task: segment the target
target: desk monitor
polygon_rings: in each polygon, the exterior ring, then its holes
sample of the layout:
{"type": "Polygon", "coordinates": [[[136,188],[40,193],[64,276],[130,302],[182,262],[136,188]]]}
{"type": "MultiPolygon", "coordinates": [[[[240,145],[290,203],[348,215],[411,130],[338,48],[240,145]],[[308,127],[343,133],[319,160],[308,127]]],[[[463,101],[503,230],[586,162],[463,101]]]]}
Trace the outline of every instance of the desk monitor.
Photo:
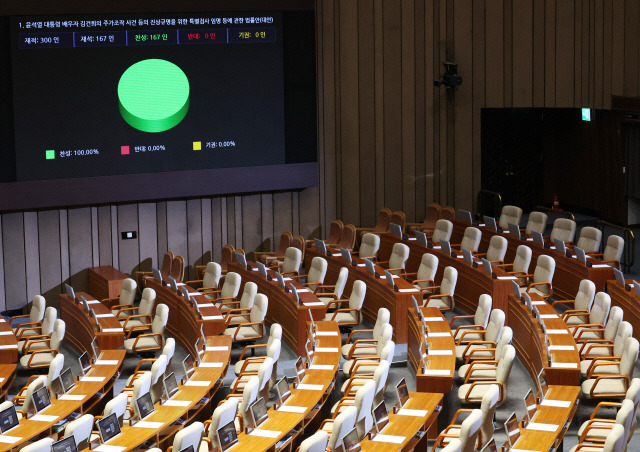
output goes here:
{"type": "Polygon", "coordinates": [[[307,339],[305,343],[305,350],[307,362],[310,364],[313,360],[314,352],[315,352],[313,342],[309,339],[307,339]]]}
{"type": "Polygon", "coordinates": [[[51,402],[49,392],[49,390],[45,385],[32,393],[32,401],[35,408],[36,413],[43,411],[45,409],[51,405],[51,402]]]}
{"type": "Polygon", "coordinates": [[[189,354],[187,354],[182,363],[185,374],[185,379],[187,380],[192,376],[195,371],[194,362],[193,357],[189,354]]]}
{"type": "Polygon", "coordinates": [[[405,378],[402,378],[398,383],[396,386],[396,391],[400,406],[401,407],[405,405],[405,404],[409,399],[409,393],[406,382],[405,378]]]}
{"type": "Polygon", "coordinates": [[[92,317],[96,327],[98,332],[99,330],[99,333],[102,329],[98,318],[94,310],[91,307],[89,314],[91,319],[92,317]]]}
{"type": "Polygon", "coordinates": [[[586,257],[587,257],[585,252],[582,248],[576,247],[574,247],[574,251],[576,256],[576,259],[581,262],[586,264],[587,260],[586,257]]]}
{"type": "Polygon", "coordinates": [[[342,258],[347,264],[352,264],[352,260],[351,251],[347,249],[340,247],[340,250],[342,258]]]}
{"type": "Polygon", "coordinates": [[[637,297],[640,297],[640,282],[639,282],[635,280],[634,279],[633,284],[635,293],[637,297]]]}
{"type": "Polygon", "coordinates": [[[180,450],[180,452],[194,452],[194,447],[192,444],[187,447],[183,449],[180,450]]]}
{"type": "Polygon", "coordinates": [[[15,405],[12,404],[7,408],[1,411],[0,412],[0,433],[3,434],[19,425],[19,421],[15,405]]]}
{"type": "Polygon", "coordinates": [[[204,335],[203,323],[201,323],[200,326],[200,337],[202,341],[203,347],[204,350],[206,351],[207,342],[207,338],[205,334],[204,335]]]}
{"type": "Polygon", "coordinates": [[[55,395],[56,398],[58,398],[65,393],[62,383],[62,381],[61,376],[59,376],[54,379],[51,382],[49,388],[50,386],[50,392],[55,395]]]}
{"type": "Polygon", "coordinates": [[[139,421],[144,419],[155,411],[155,408],[151,396],[150,392],[146,392],[146,393],[136,399],[136,404],[138,411],[139,417],[139,421]]]}
{"type": "Polygon", "coordinates": [[[312,311],[308,309],[310,321],[310,327],[311,335],[313,338],[315,344],[315,338],[317,330],[315,322],[313,318],[312,311]]]}
{"type": "Polygon", "coordinates": [[[276,276],[278,284],[280,287],[284,288],[286,287],[283,275],[280,273],[276,271],[276,276]]]}
{"type": "Polygon", "coordinates": [[[386,280],[388,285],[393,289],[395,286],[393,279],[394,279],[393,276],[388,270],[384,270],[386,280]]]}
{"type": "Polygon", "coordinates": [[[163,381],[164,390],[166,398],[169,399],[175,395],[179,390],[176,378],[174,372],[171,372],[163,381]]]}
{"type": "Polygon", "coordinates": [[[99,358],[101,354],[101,349],[100,349],[97,337],[94,337],[91,343],[91,346],[95,361],[97,361],[99,358]]]}
{"type": "Polygon", "coordinates": [[[466,210],[460,209],[458,209],[456,213],[456,219],[462,221],[466,222],[470,224],[473,224],[472,216],[471,212],[466,210]]]}
{"type": "Polygon", "coordinates": [[[485,258],[481,258],[481,260],[483,267],[484,272],[489,276],[491,276],[493,275],[493,271],[492,266],[490,261],[485,258]]]}
{"type": "Polygon", "coordinates": [[[535,396],[530,388],[529,390],[523,399],[525,407],[525,418],[527,423],[531,422],[536,412],[537,406],[535,396]]]}
{"type": "Polygon", "coordinates": [[[441,248],[444,253],[448,255],[451,255],[452,253],[450,242],[445,240],[441,240],[440,243],[441,248]]]}
{"type": "Polygon", "coordinates": [[[297,290],[294,284],[293,283],[289,283],[289,288],[291,292],[296,303],[297,304],[302,304],[297,290]]]}
{"type": "Polygon", "coordinates": [[[182,295],[189,303],[191,300],[191,299],[188,287],[185,283],[185,285],[180,286],[180,290],[182,294],[182,295]]]}
{"type": "Polygon", "coordinates": [[[423,319],[423,314],[419,306],[416,298],[414,297],[416,296],[412,296],[412,300],[413,306],[415,310],[419,320],[422,321],[423,319]]]}
{"type": "Polygon", "coordinates": [[[250,405],[250,410],[252,415],[253,423],[254,428],[257,428],[264,422],[268,419],[268,415],[266,403],[263,397],[261,397],[256,400],[250,405]]]}
{"type": "Polygon", "coordinates": [[[538,374],[537,377],[538,385],[540,393],[540,401],[545,399],[548,388],[548,384],[545,371],[543,367],[538,374]]]}
{"type": "Polygon", "coordinates": [[[324,241],[317,238],[313,238],[315,247],[320,253],[324,255],[328,255],[326,245],[324,241]]]}
{"type": "Polygon", "coordinates": [[[463,258],[464,260],[470,264],[473,264],[473,255],[471,251],[467,250],[462,250],[463,258]]]}
{"type": "Polygon", "coordinates": [[[386,402],[382,401],[373,409],[372,413],[376,430],[377,433],[381,433],[386,426],[389,422],[389,418],[385,403],[386,402]]]}
{"type": "Polygon", "coordinates": [[[531,231],[532,238],[534,243],[536,243],[542,246],[544,246],[544,240],[542,234],[542,233],[535,231],[531,231]]]}
{"type": "Polygon", "coordinates": [[[170,286],[176,293],[180,294],[180,290],[178,288],[176,279],[169,275],[168,277],[170,285],[170,286]]]}
{"type": "Polygon", "coordinates": [[[626,284],[623,272],[615,268],[613,268],[615,279],[619,285],[621,285],[624,289],[626,285],[626,284]]]}
{"type": "MultiPolygon", "coordinates": [[[[525,301],[526,304],[529,310],[533,313],[533,306],[531,297],[529,293],[525,291],[523,294],[525,301]]],[[[543,320],[541,319],[540,319],[541,321],[543,320]]]]}
{"type": "Polygon", "coordinates": [[[291,396],[291,392],[290,387],[285,376],[276,382],[276,389],[278,397],[280,404],[284,404],[289,397],[291,396]]]}
{"type": "Polygon", "coordinates": [[[375,269],[373,261],[372,261],[369,259],[365,258],[364,261],[367,272],[373,275],[375,275],[375,269]]]}
{"type": "Polygon", "coordinates": [[[484,215],[483,218],[484,223],[486,228],[487,228],[493,231],[493,232],[497,232],[497,228],[496,221],[494,217],[484,215]]]}
{"type": "Polygon", "coordinates": [[[401,226],[395,223],[389,223],[389,230],[391,234],[402,239],[402,230],[401,226]]]}
{"type": "Polygon", "coordinates": [[[78,358],[82,374],[82,375],[86,375],[91,369],[91,361],[89,356],[87,352],[85,350],[79,358],[78,358]]]}
{"type": "Polygon", "coordinates": [[[297,383],[301,383],[303,380],[305,375],[305,371],[304,362],[302,357],[299,357],[296,362],[295,364],[296,374],[296,379],[297,383]]]}
{"type": "Polygon", "coordinates": [[[246,257],[244,254],[237,251],[234,253],[236,262],[242,266],[246,268],[247,268],[247,264],[246,257]]]}
{"type": "Polygon", "coordinates": [[[102,443],[105,443],[121,434],[120,425],[116,413],[111,413],[111,414],[97,421],[97,425],[100,438],[102,443]]]}
{"type": "Polygon", "coordinates": [[[509,223],[508,226],[509,232],[510,234],[516,236],[519,240],[521,237],[521,232],[519,227],[520,226],[512,223],[509,223]]]}
{"type": "Polygon", "coordinates": [[[75,439],[76,438],[72,435],[53,443],[51,446],[51,452],[78,452],[77,445],[75,439]]]}
{"type": "Polygon", "coordinates": [[[557,238],[554,238],[553,240],[556,250],[562,253],[562,254],[566,254],[566,247],[564,241],[561,240],[557,238]]]}
{"type": "Polygon", "coordinates": [[[520,436],[520,432],[517,419],[515,411],[513,412],[504,424],[505,428],[505,431],[507,435],[508,442],[511,448],[513,448],[516,442],[520,436]]]}
{"type": "Polygon", "coordinates": [[[65,284],[65,289],[67,294],[70,298],[76,302],[78,302],[80,301],[76,298],[74,289],[69,285],[67,284],[65,284]]]}
{"type": "Polygon", "coordinates": [[[520,299],[522,295],[521,296],[520,288],[516,281],[514,281],[516,280],[512,281],[512,286],[514,294],[514,296],[518,299],[520,299]]]}
{"type": "Polygon", "coordinates": [[[344,436],[342,441],[343,445],[344,452],[360,452],[361,448],[358,435],[357,428],[354,427],[351,431],[344,436]]]}
{"type": "Polygon", "coordinates": [[[417,230],[415,230],[414,233],[417,242],[422,244],[426,246],[428,245],[428,241],[427,234],[421,231],[417,230]]]}
{"type": "Polygon", "coordinates": [[[494,439],[493,438],[483,447],[485,448],[481,449],[481,452],[497,452],[497,447],[494,439]]]}
{"type": "Polygon", "coordinates": [[[238,439],[234,421],[233,420],[228,423],[217,430],[218,442],[219,442],[221,451],[224,452],[228,450],[234,446],[238,443],[238,439]]]}
{"type": "Polygon", "coordinates": [[[163,279],[162,275],[159,269],[152,267],[152,273],[155,280],[163,284],[164,285],[166,284],[163,279]]]}
{"type": "Polygon", "coordinates": [[[71,368],[66,368],[60,375],[61,382],[63,390],[66,394],[68,392],[75,387],[75,380],[71,368]]]}
{"type": "Polygon", "coordinates": [[[202,361],[202,356],[205,352],[206,348],[206,343],[203,343],[201,338],[197,338],[196,341],[195,345],[196,355],[196,359],[199,365],[202,361]]]}
{"type": "Polygon", "coordinates": [[[267,269],[265,265],[261,262],[257,262],[256,264],[258,268],[259,273],[265,278],[267,278],[267,269]]]}
{"type": "Polygon", "coordinates": [[[81,300],[86,313],[90,313],[89,306],[88,307],[88,302],[84,295],[81,295],[81,300]]]}

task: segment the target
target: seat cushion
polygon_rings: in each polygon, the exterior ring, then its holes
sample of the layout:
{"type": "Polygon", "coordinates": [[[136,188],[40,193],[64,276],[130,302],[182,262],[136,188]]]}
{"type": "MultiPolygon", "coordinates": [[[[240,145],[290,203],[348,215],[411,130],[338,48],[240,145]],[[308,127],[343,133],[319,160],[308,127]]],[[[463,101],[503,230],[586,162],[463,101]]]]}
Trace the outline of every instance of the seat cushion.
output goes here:
{"type": "MultiPolygon", "coordinates": [[[[361,360],[358,361],[359,365],[358,369],[358,373],[374,373],[378,365],[378,361],[361,360]]],[[[344,363],[342,369],[345,374],[350,375],[351,372],[351,368],[354,364],[354,360],[349,360],[344,363]]]]}
{"type": "MultiPolygon", "coordinates": [[[[374,342],[371,346],[364,347],[360,345],[354,350],[353,356],[372,355],[376,355],[376,347],[374,342]]],[[[349,343],[342,346],[341,351],[343,358],[347,359],[352,348],[353,344],[349,343]]]]}
{"type": "Polygon", "coordinates": [[[357,319],[355,313],[351,311],[347,312],[338,312],[334,319],[333,317],[335,313],[327,313],[324,320],[327,321],[333,320],[340,324],[341,323],[357,323],[357,319]]]}
{"type": "Polygon", "coordinates": [[[450,307],[449,303],[449,299],[450,298],[447,297],[443,298],[434,298],[428,301],[427,307],[436,307],[440,309],[449,309],[450,307]]]}
{"type": "Polygon", "coordinates": [[[247,339],[255,337],[255,338],[259,337],[258,331],[250,326],[244,326],[236,328],[227,328],[222,334],[227,335],[233,336],[236,334],[236,330],[239,330],[236,336],[237,339],[247,339]]]}
{"type": "MultiPolygon", "coordinates": [[[[594,423],[588,433],[589,440],[586,441],[588,442],[591,440],[596,438],[600,440],[604,441],[606,437],[611,430],[611,427],[615,424],[609,423],[594,423]],[[602,428],[597,428],[598,424],[602,426],[602,428]],[[596,425],[595,429],[593,425],[596,425]]],[[[580,427],[578,433],[578,437],[580,437],[589,423],[589,421],[585,421],[580,427]]]]}
{"type": "MultiPolygon", "coordinates": [[[[476,385],[471,392],[469,396],[471,399],[475,399],[480,400],[492,385],[487,385],[483,384],[481,385],[476,385]]],[[[459,387],[458,394],[459,401],[462,403],[465,403],[465,397],[471,387],[471,383],[467,384],[464,384],[459,387]]]]}
{"type": "MultiPolygon", "coordinates": [[[[496,369],[495,365],[491,365],[483,366],[476,364],[474,367],[473,378],[480,378],[495,379],[497,375],[496,369]]],[[[466,364],[459,367],[457,376],[461,379],[465,379],[466,373],[470,366],[470,364],[466,364]]]]}
{"type": "MultiPolygon", "coordinates": [[[[455,347],[456,359],[459,360],[464,360],[463,352],[467,349],[467,345],[458,345],[455,347]]],[[[473,355],[474,358],[483,358],[487,359],[492,358],[492,352],[489,351],[485,352],[481,351],[479,352],[475,352],[473,355]]],[[[470,345],[467,354],[468,356],[471,352],[473,350],[485,348],[490,348],[479,343],[479,345],[470,345]]]]}
{"type": "MultiPolygon", "coordinates": [[[[138,340],[136,346],[136,350],[151,349],[159,347],[156,337],[143,337],[138,340]]],[[[132,338],[124,341],[124,345],[126,350],[132,350],[137,338],[132,338]]]]}
{"type": "MultiPolygon", "coordinates": [[[[595,393],[596,396],[601,395],[603,396],[607,394],[618,393],[625,393],[626,391],[625,385],[623,379],[608,379],[606,380],[600,380],[596,388],[595,393]]],[[[592,398],[590,393],[592,388],[595,383],[596,379],[590,379],[583,382],[581,387],[583,395],[588,398],[592,398]]]]}
{"type": "MultiPolygon", "coordinates": [[[[40,353],[33,355],[30,366],[48,365],[52,361],[55,356],[53,353],[40,353]]],[[[32,354],[28,354],[20,357],[20,363],[22,367],[27,367],[31,358],[32,354]]]]}
{"type": "MultiPolygon", "coordinates": [[[[247,366],[244,371],[247,372],[257,372],[261,364],[262,363],[256,362],[252,362],[247,365],[247,366]]],[[[237,362],[234,366],[234,371],[235,375],[239,375],[244,364],[245,360],[242,360],[237,362]]]]}

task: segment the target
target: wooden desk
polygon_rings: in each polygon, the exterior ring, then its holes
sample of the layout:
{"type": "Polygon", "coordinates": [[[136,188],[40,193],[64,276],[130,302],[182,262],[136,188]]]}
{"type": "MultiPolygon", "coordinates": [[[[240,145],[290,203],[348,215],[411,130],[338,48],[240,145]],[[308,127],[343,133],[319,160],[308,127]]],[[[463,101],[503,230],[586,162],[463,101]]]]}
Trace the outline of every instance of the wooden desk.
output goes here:
{"type": "Polygon", "coordinates": [[[508,316],[508,295],[512,293],[512,277],[502,270],[494,267],[494,272],[501,278],[510,278],[508,279],[494,279],[484,272],[481,265],[475,268],[461,258],[455,258],[443,252],[439,248],[428,248],[414,240],[401,240],[389,233],[380,234],[380,249],[378,254],[381,260],[388,260],[394,244],[400,242],[408,246],[410,250],[410,254],[405,266],[408,272],[417,272],[424,253],[431,253],[438,257],[439,263],[435,281],[440,281],[443,275],[444,270],[448,265],[458,270],[458,279],[454,297],[456,306],[468,313],[474,313],[477,307],[479,297],[483,294],[488,294],[492,296],[492,307],[502,309],[508,316]]]}
{"type": "Polygon", "coordinates": [[[362,451],[373,451],[377,452],[384,451],[394,452],[396,451],[427,450],[427,435],[424,435],[431,425],[437,425],[437,418],[442,404],[443,394],[439,393],[411,392],[409,401],[404,406],[405,409],[419,410],[426,410],[425,416],[410,416],[399,414],[389,413],[389,424],[381,431],[385,435],[400,436],[405,438],[401,444],[395,443],[377,441],[366,438],[361,442],[362,451]]]}
{"type": "Polygon", "coordinates": [[[558,407],[541,405],[537,405],[537,410],[532,420],[533,422],[538,423],[558,425],[558,429],[554,432],[550,432],[530,429],[526,428],[520,428],[521,435],[514,447],[521,450],[526,450],[546,452],[553,446],[554,442],[558,439],[562,440],[578,406],[580,386],[572,386],[550,385],[545,400],[561,401],[567,403],[569,407],[558,407]]]}
{"type": "MultiPolygon", "coordinates": [[[[532,251],[532,258],[529,273],[533,274],[538,257],[543,254],[548,255],[554,258],[556,265],[553,281],[553,298],[558,299],[573,299],[578,291],[580,282],[584,279],[589,279],[595,283],[597,291],[602,291],[607,280],[613,279],[613,269],[608,266],[600,268],[596,267],[588,267],[574,258],[567,257],[554,249],[547,249],[529,239],[519,240],[513,235],[506,233],[500,233],[509,242],[504,262],[513,262],[518,246],[522,244],[527,245],[532,251]]],[[[461,240],[466,228],[470,224],[455,220],[453,224],[452,242],[457,244],[461,240]]],[[[496,233],[486,227],[478,227],[483,232],[479,251],[486,252],[491,238],[496,233]]],[[[598,261],[594,259],[593,263],[598,265],[598,261]]]]}
{"type": "Polygon", "coordinates": [[[272,408],[268,411],[269,417],[259,428],[263,430],[271,430],[281,432],[274,438],[266,438],[243,432],[238,435],[239,443],[234,449],[253,452],[260,451],[274,451],[277,443],[286,439],[289,443],[289,448],[298,435],[302,434],[304,430],[316,416],[334,388],[336,375],[340,361],[341,338],[337,324],[331,321],[318,321],[316,325],[319,333],[316,338],[316,347],[333,349],[327,352],[315,352],[312,365],[307,369],[303,384],[319,385],[320,390],[307,390],[292,388],[292,394],[284,405],[305,407],[304,413],[292,413],[272,408]],[[333,369],[313,369],[318,365],[331,366],[333,369]],[[286,438],[291,435],[290,439],[286,438]]]}
{"type": "Polygon", "coordinates": [[[551,346],[572,347],[572,350],[551,350],[552,356],[552,363],[550,367],[543,333],[538,320],[534,319],[529,309],[513,296],[509,296],[509,302],[510,320],[509,325],[513,331],[513,344],[521,361],[527,369],[531,377],[535,381],[540,370],[544,368],[549,384],[580,386],[580,358],[575,342],[566,325],[551,306],[540,297],[532,297],[537,308],[541,315],[548,316],[544,321],[548,331],[566,331],[568,334],[548,334],[551,346]]]}
{"type": "Polygon", "coordinates": [[[119,297],[121,292],[124,279],[130,277],[111,266],[100,266],[98,267],[89,267],[88,272],[89,292],[95,297],[100,300],[107,298],[119,297]]]}
{"type": "MultiPolygon", "coordinates": [[[[202,295],[196,295],[194,298],[198,304],[202,317],[200,317],[194,308],[188,304],[184,297],[180,296],[168,286],[164,286],[154,278],[146,279],[146,286],[152,288],[156,291],[156,300],[154,311],[158,304],[166,304],[169,308],[169,316],[166,328],[166,334],[176,340],[184,350],[194,356],[196,352],[195,347],[196,340],[200,337],[200,328],[202,324],[205,336],[216,336],[222,333],[225,329],[223,317],[219,309],[212,304],[210,300],[202,295]]],[[[187,285],[190,294],[199,294],[196,290],[187,285]]]]}
{"type": "Polygon", "coordinates": [[[121,371],[125,354],[125,350],[103,350],[100,357],[100,361],[109,361],[104,365],[95,363],[87,376],[94,377],[103,377],[103,381],[77,381],[75,386],[68,394],[73,395],[82,395],[82,400],[71,400],[53,399],[50,407],[38,414],[55,416],[54,420],[45,422],[26,419],[20,420],[20,425],[11,431],[8,435],[18,438],[13,444],[5,443],[0,443],[0,452],[8,451],[26,443],[33,438],[40,435],[51,435],[54,424],[67,417],[74,412],[98,414],[105,401],[111,399],[113,386],[121,371]]]}
{"type": "Polygon", "coordinates": [[[18,357],[17,339],[13,332],[10,324],[0,316],[0,333],[4,333],[0,335],[0,363],[17,363],[18,357]]]}
{"type": "MultiPolygon", "coordinates": [[[[624,320],[629,322],[633,328],[633,337],[640,340],[640,298],[636,295],[632,285],[631,291],[627,291],[614,280],[607,281],[606,290],[611,298],[612,306],[618,306],[622,308],[624,312],[624,320]]],[[[626,280],[627,284],[633,284],[633,279],[626,280]]]]}
{"type": "Polygon", "coordinates": [[[16,364],[0,364],[0,403],[6,400],[7,393],[12,385],[15,378],[16,372],[16,364]]]}
{"type": "Polygon", "coordinates": [[[427,372],[423,373],[421,360],[422,348],[424,341],[422,333],[422,324],[413,308],[409,309],[409,322],[408,361],[416,376],[416,390],[420,392],[428,392],[447,393],[452,390],[455,368],[455,343],[449,326],[439,309],[434,307],[422,307],[421,310],[425,319],[428,333],[429,351],[427,362],[427,372]],[[451,353],[447,355],[433,353],[441,350],[451,353]]]}
{"type": "Polygon", "coordinates": [[[96,314],[105,316],[98,319],[101,328],[99,332],[95,321],[84,309],[83,304],[77,303],[66,294],[59,294],[60,318],[65,321],[66,325],[65,341],[81,354],[85,351],[91,352],[90,344],[95,336],[98,340],[98,344],[102,350],[111,350],[121,348],[124,344],[124,332],[121,325],[112,313],[110,309],[86,293],[75,293],[79,300],[83,294],[88,301],[90,307],[96,314]]]}
{"type": "Polygon", "coordinates": [[[228,265],[229,270],[237,273],[241,276],[243,284],[250,280],[258,286],[258,292],[266,295],[269,300],[269,305],[265,319],[267,326],[277,322],[283,326],[283,337],[286,343],[300,356],[304,355],[307,336],[306,324],[311,314],[315,321],[325,319],[325,308],[315,295],[302,285],[289,278],[284,278],[287,285],[291,283],[297,288],[300,299],[305,305],[301,305],[296,303],[291,293],[287,293],[278,285],[274,271],[269,274],[274,278],[270,282],[258,272],[255,263],[248,263],[256,270],[250,271],[235,262],[228,265]]]}

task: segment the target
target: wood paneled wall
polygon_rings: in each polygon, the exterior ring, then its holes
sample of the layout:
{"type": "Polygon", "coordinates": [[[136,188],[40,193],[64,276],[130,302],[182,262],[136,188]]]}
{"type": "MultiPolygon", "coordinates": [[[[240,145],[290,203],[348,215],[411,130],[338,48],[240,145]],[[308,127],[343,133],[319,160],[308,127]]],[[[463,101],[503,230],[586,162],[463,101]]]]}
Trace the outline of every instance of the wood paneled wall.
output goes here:
{"type": "Polygon", "coordinates": [[[573,107],[610,108],[611,95],[640,96],[640,2],[629,0],[316,0],[321,148],[325,151],[325,165],[337,170],[324,180],[325,211],[355,224],[373,225],[378,208],[404,209],[409,221],[422,220],[427,204],[434,201],[467,209],[472,208],[480,185],[480,115],[482,107],[573,107]],[[457,62],[464,82],[452,95],[432,83],[441,76],[446,60],[457,62]]]}

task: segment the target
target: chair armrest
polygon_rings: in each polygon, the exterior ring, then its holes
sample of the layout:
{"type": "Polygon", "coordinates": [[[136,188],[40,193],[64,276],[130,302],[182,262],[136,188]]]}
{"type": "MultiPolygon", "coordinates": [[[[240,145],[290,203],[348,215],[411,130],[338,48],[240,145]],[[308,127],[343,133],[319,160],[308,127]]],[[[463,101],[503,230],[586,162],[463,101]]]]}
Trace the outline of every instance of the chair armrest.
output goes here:
{"type": "Polygon", "coordinates": [[[347,303],[350,301],[347,299],[336,299],[334,300],[330,300],[325,309],[325,314],[327,314],[329,309],[334,305],[338,304],[347,303]]]}
{"type": "Polygon", "coordinates": [[[602,348],[607,349],[612,352],[614,346],[613,341],[608,340],[604,339],[593,339],[582,342],[579,352],[583,360],[584,359],[592,359],[598,357],[598,355],[592,357],[590,354],[593,349],[598,349],[602,348]]]}
{"type": "Polygon", "coordinates": [[[495,356],[496,348],[492,347],[484,348],[486,347],[477,347],[479,348],[472,349],[470,353],[465,357],[465,363],[468,364],[476,361],[481,362],[491,360],[495,360],[495,356]],[[474,359],[474,354],[478,354],[483,353],[489,353],[489,357],[480,356],[474,359]]]}
{"type": "Polygon", "coordinates": [[[349,359],[351,359],[355,356],[353,356],[357,349],[366,348],[371,347],[371,344],[377,344],[378,340],[374,339],[359,339],[361,340],[356,340],[349,351],[348,358],[349,359]],[[366,344],[362,346],[359,345],[362,344],[366,344]]]}
{"type": "Polygon", "coordinates": [[[475,334],[480,334],[484,337],[485,331],[483,325],[459,325],[456,329],[453,335],[454,339],[460,330],[462,333],[458,341],[458,345],[465,343],[464,338],[466,335],[475,334]],[[463,330],[468,330],[468,331],[461,331],[463,330]]]}
{"type": "Polygon", "coordinates": [[[152,324],[141,324],[143,325],[138,325],[134,326],[128,331],[126,339],[130,339],[132,334],[135,332],[143,331],[147,331],[151,329],[152,324]]]}
{"type": "MultiPolygon", "coordinates": [[[[597,375],[597,367],[613,365],[620,365],[620,361],[621,357],[617,356],[612,356],[610,357],[601,357],[605,359],[593,359],[587,371],[587,379],[592,378],[593,375],[597,375]]],[[[608,375],[607,373],[603,375],[608,375]]]]}
{"type": "MultiPolygon", "coordinates": [[[[11,324],[14,320],[24,318],[29,318],[30,316],[30,314],[25,314],[23,315],[19,315],[10,317],[9,322],[7,323],[11,324]]],[[[36,322],[29,322],[32,323],[36,323],[36,322]]]]}
{"type": "Polygon", "coordinates": [[[481,402],[482,398],[474,399],[470,397],[472,391],[475,386],[484,385],[499,385],[499,397],[498,402],[503,401],[503,383],[499,381],[491,381],[481,380],[472,382],[470,387],[465,397],[465,401],[468,403],[476,403],[481,402]]]}
{"type": "Polygon", "coordinates": [[[54,356],[57,355],[58,351],[50,348],[46,349],[44,349],[36,350],[30,354],[30,357],[26,367],[31,368],[49,367],[50,363],[46,363],[39,365],[32,365],[32,362],[35,356],[39,354],[48,353],[52,353],[54,356]]]}
{"type": "MultiPolygon", "coordinates": [[[[40,343],[46,343],[50,346],[50,340],[51,340],[49,336],[39,336],[41,337],[45,337],[45,338],[33,340],[29,339],[26,341],[23,347],[23,354],[27,355],[25,354],[33,353],[38,350],[31,351],[31,347],[35,344],[40,343]]],[[[39,337],[37,336],[30,336],[33,338],[39,337]]]]}
{"type": "Polygon", "coordinates": [[[333,322],[338,314],[338,313],[345,312],[356,312],[357,314],[357,323],[358,325],[361,321],[361,317],[360,310],[356,308],[342,308],[335,310],[331,319],[333,322]]]}
{"type": "Polygon", "coordinates": [[[601,398],[621,397],[625,397],[629,386],[629,380],[626,375],[616,374],[606,375],[597,376],[596,380],[592,386],[590,393],[591,397],[594,398],[603,397],[601,398]],[[604,380],[623,380],[625,384],[624,385],[625,387],[624,392],[618,393],[614,393],[606,394],[602,396],[598,396],[594,394],[594,392],[599,383],[604,380]]]}
{"type": "Polygon", "coordinates": [[[496,343],[493,341],[486,341],[482,340],[484,341],[473,341],[467,344],[464,351],[463,352],[463,358],[466,358],[467,354],[471,348],[472,346],[486,344],[494,346],[492,347],[497,347],[496,343]]]}
{"type": "MultiPolygon", "coordinates": [[[[163,345],[163,337],[161,333],[146,333],[136,337],[135,341],[132,347],[132,350],[137,352],[137,343],[138,343],[140,339],[147,337],[158,337],[159,339],[158,347],[152,349],[160,349],[163,345]]],[[[151,348],[144,348],[146,349],[142,349],[142,351],[149,350],[151,350],[151,348]]]]}
{"type": "Polygon", "coordinates": [[[476,317],[472,314],[468,315],[461,315],[453,316],[449,324],[450,328],[452,328],[455,321],[461,319],[472,318],[476,317]]]}
{"type": "Polygon", "coordinates": [[[266,350],[267,344],[252,344],[250,345],[245,345],[238,360],[238,361],[242,360],[247,350],[254,350],[260,348],[265,348],[266,350]]]}
{"type": "Polygon", "coordinates": [[[133,319],[140,318],[147,318],[151,325],[152,320],[151,316],[147,314],[137,314],[139,315],[134,315],[127,317],[123,326],[123,330],[127,330],[127,326],[129,321],[133,319]]]}
{"type": "Polygon", "coordinates": [[[561,319],[562,317],[563,321],[565,321],[571,317],[580,317],[587,316],[591,313],[590,312],[586,310],[567,310],[562,313],[561,319]]]}
{"type": "Polygon", "coordinates": [[[620,408],[622,405],[622,403],[618,402],[602,401],[598,403],[590,417],[591,420],[596,419],[597,419],[596,416],[600,409],[600,408],[611,407],[615,407],[620,408]]]}
{"type": "Polygon", "coordinates": [[[253,340],[258,339],[264,336],[264,325],[260,322],[249,322],[245,323],[240,323],[234,334],[233,338],[235,341],[244,340],[253,340]],[[239,338],[237,336],[239,332],[241,327],[253,326],[255,325],[259,325],[261,331],[259,335],[257,334],[254,336],[239,338]]]}
{"type": "MultiPolygon", "coordinates": [[[[481,328],[480,330],[466,331],[463,332],[461,337],[458,340],[456,345],[463,345],[462,341],[464,337],[467,333],[471,333],[480,334],[484,337],[484,334],[486,334],[486,330],[480,325],[469,325],[472,326],[477,326],[481,328]]],[[[471,343],[478,343],[479,341],[475,340],[477,341],[471,341],[471,343]]],[[[460,327],[455,331],[457,332],[460,327]]]]}
{"type": "Polygon", "coordinates": [[[475,361],[471,363],[465,374],[464,384],[468,383],[470,380],[475,381],[482,381],[487,380],[494,381],[494,378],[481,377],[473,378],[473,371],[478,370],[497,369],[498,361],[494,360],[488,360],[486,361],[475,361]],[[488,364],[495,364],[492,366],[488,364]]]}

